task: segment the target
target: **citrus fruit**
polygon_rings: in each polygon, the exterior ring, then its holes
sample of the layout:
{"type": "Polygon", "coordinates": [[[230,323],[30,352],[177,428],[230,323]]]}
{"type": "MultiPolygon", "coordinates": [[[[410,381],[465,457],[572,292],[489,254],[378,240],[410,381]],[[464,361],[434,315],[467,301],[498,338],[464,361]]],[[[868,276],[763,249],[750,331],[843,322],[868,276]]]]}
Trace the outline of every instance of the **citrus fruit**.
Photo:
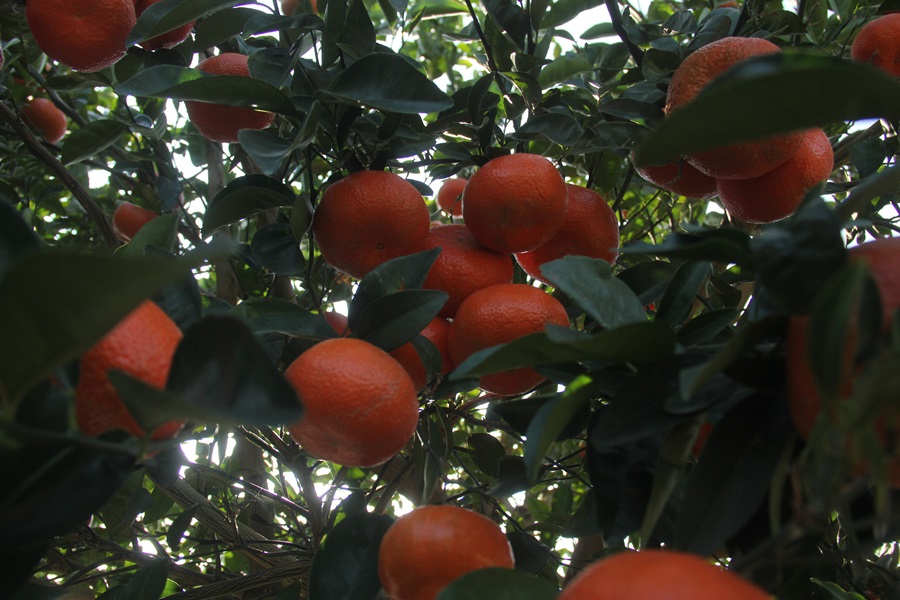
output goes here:
{"type": "Polygon", "coordinates": [[[568,255],[579,255],[602,259],[613,264],[618,253],[619,237],[619,226],[615,213],[599,193],[584,187],[567,183],[568,195],[568,205],[566,217],[559,231],[548,241],[531,251],[515,254],[516,260],[526,273],[538,281],[548,283],[540,271],[541,265],[568,255]]]}
{"type": "MultiPolygon", "coordinates": [[[[567,328],[569,323],[565,309],[557,299],[542,290],[526,284],[505,283],[490,286],[474,292],[461,304],[451,324],[448,336],[449,353],[455,365],[459,365],[473,353],[489,347],[513,341],[525,335],[544,331],[548,323],[567,328]]],[[[528,367],[481,376],[478,384],[483,390],[502,396],[510,396],[524,393],[546,380],[533,369],[528,367]]]]}
{"type": "MultiPolygon", "coordinates": [[[[299,6],[299,0],[281,0],[281,10],[282,14],[290,16],[294,14],[297,10],[299,6]]],[[[317,0],[310,0],[311,7],[313,13],[317,13],[317,0]]]]}
{"type": "MultiPolygon", "coordinates": [[[[182,26],[149,39],[142,41],[139,45],[143,48],[149,51],[172,48],[184,41],[190,34],[194,25],[193,21],[182,26]]],[[[162,0],[137,0],[135,7],[137,17],[139,18],[147,8],[162,0]]]]}
{"type": "MultiPolygon", "coordinates": [[[[687,57],[674,71],[668,90],[665,111],[667,115],[690,102],[703,88],[724,72],[742,61],[757,56],[781,52],[780,48],[771,42],[760,38],[726,37],[705,45],[687,57]]],[[[787,161],[798,148],[802,136],[798,131],[792,133],[739,143],[693,154],[687,157],[688,162],[706,175],[719,179],[745,179],[760,176],[787,161]]]]}
{"type": "Polygon", "coordinates": [[[436,200],[439,207],[445,212],[453,217],[462,217],[462,205],[461,196],[467,182],[465,178],[458,177],[445,180],[438,191],[436,200]]]}
{"type": "Polygon", "coordinates": [[[360,278],[377,266],[388,260],[424,250],[423,244],[430,225],[429,212],[422,196],[413,185],[398,175],[385,171],[364,171],[353,173],[330,185],[323,194],[314,214],[312,230],[324,260],[334,267],[355,277],[360,278]]]}
{"type": "Polygon", "coordinates": [[[130,242],[140,229],[148,222],[159,216],[156,212],[136,205],[129,202],[123,202],[119,204],[114,212],[112,220],[113,230],[119,239],[125,242],[130,242]]]}
{"type": "Polygon", "coordinates": [[[399,518],[390,526],[382,539],[378,556],[378,574],[383,587],[390,600],[433,600],[448,584],[469,572],[489,567],[514,568],[514,560],[510,543],[500,527],[486,516],[467,509],[450,505],[426,505],[415,509],[399,518]]]}
{"type": "Polygon", "coordinates": [[[287,428],[291,437],[313,456],[346,466],[371,467],[387,461],[402,449],[414,433],[418,420],[418,404],[416,390],[405,369],[386,352],[363,340],[347,337],[340,337],[321,341],[299,355],[285,370],[285,377],[295,390],[306,411],[300,419],[287,428]]]}
{"type": "Polygon", "coordinates": [[[683,160],[660,165],[650,165],[644,166],[634,165],[637,173],[645,180],[661,188],[684,197],[708,199],[716,195],[717,191],[715,179],[699,171],[688,162],[683,160]]]}
{"type": "Polygon", "coordinates": [[[494,158],[477,170],[469,180],[464,190],[462,212],[465,223],[483,246],[500,252],[511,253],[532,250],[548,240],[558,231],[565,217],[567,200],[565,182],[553,164],[542,156],[526,153],[517,153],[494,158]]]}
{"type": "MultiPolygon", "coordinates": [[[[241,129],[259,130],[267,128],[275,119],[274,113],[261,111],[245,107],[233,106],[197,101],[184,101],[189,120],[202,135],[212,141],[222,143],[236,142],[241,129]]],[[[247,55],[227,52],[204,59],[197,67],[200,71],[214,75],[250,77],[247,55]]]]}
{"type": "MultiPolygon", "coordinates": [[[[75,391],[75,415],[79,428],[87,435],[96,436],[112,430],[124,430],[137,437],[145,437],[145,432],[132,416],[107,376],[110,370],[122,371],[130,376],[158,389],[165,387],[175,351],[182,337],[180,329],[157,304],[148,300],[143,302],[81,356],[78,381],[75,391]]],[[[151,433],[151,439],[158,440],[174,437],[182,427],[182,422],[166,422],[151,433]]]]}
{"type": "Polygon", "coordinates": [[[809,190],[826,180],[833,170],[834,158],[832,147],[824,131],[818,128],[804,131],[800,147],[788,161],[771,171],[755,178],[738,180],[718,180],[717,185],[720,202],[733,218],[749,223],[767,223],[779,220],[793,214],[809,190]]]}
{"type": "Polygon", "coordinates": [[[711,563],[697,555],[671,550],[648,549],[640,551],[622,551],[597,561],[583,570],[564,588],[557,600],[638,600],[653,599],[676,600],[695,600],[701,598],[737,600],[770,600],[771,596],[766,591],[732,572],[711,563]]]}
{"type": "Polygon", "coordinates": [[[35,98],[21,107],[21,112],[48,143],[55,143],[61,140],[65,134],[67,126],[67,119],[64,113],[51,101],[45,98],[35,98]]]}
{"type": "Polygon", "coordinates": [[[482,246],[468,228],[461,224],[446,224],[432,227],[425,236],[424,249],[441,248],[441,252],[428,273],[422,288],[445,291],[449,296],[438,315],[452,318],[465,298],[475,291],[496,283],[511,283],[514,275],[514,265],[510,255],[497,252],[482,246]]]}
{"type": "Polygon", "coordinates": [[[878,17],[864,25],[855,37],[851,46],[850,55],[853,60],[870,64],[885,71],[894,77],[900,77],[900,13],[895,12],[878,17]]]}
{"type": "Polygon", "coordinates": [[[79,71],[94,72],[110,66],[123,57],[126,51],[126,41],[136,22],[134,0],[29,0],[26,5],[26,19],[37,46],[49,57],[79,71]]]}

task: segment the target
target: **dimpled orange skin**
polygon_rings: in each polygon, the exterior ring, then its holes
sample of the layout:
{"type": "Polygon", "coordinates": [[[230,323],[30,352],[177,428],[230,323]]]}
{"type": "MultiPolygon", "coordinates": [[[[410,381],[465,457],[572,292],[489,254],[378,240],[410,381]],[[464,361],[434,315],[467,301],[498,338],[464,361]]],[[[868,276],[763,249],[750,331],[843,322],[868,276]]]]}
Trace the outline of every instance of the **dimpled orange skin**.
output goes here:
{"type": "Polygon", "coordinates": [[[383,587],[391,600],[432,600],[450,583],[469,572],[489,567],[514,568],[514,559],[508,539],[496,523],[483,515],[467,509],[450,505],[426,505],[415,509],[395,521],[382,539],[379,551],[378,574],[383,587]]]}
{"type": "Polygon", "coordinates": [[[461,195],[467,183],[467,178],[450,178],[443,182],[437,194],[436,200],[439,207],[446,213],[454,217],[462,217],[462,204],[461,195]]]}
{"type": "Polygon", "coordinates": [[[635,169],[640,176],[647,181],[661,188],[684,197],[707,199],[714,197],[717,193],[716,179],[702,173],[689,163],[682,161],[656,165],[639,166],[635,163],[635,169]]]}
{"type": "Polygon", "coordinates": [[[449,224],[431,227],[425,239],[425,249],[441,247],[441,252],[428,273],[422,288],[445,291],[449,296],[438,315],[448,318],[452,318],[465,298],[479,289],[498,283],[512,283],[514,275],[514,264],[511,256],[491,250],[481,245],[469,229],[463,224],[449,224]]]}
{"type": "Polygon", "coordinates": [[[565,217],[567,201],[565,182],[552,163],[541,155],[518,153],[494,158],[479,169],[469,180],[463,193],[463,219],[476,238],[483,246],[499,252],[512,253],[532,250],[548,240],[558,231],[565,217]]]}
{"type": "Polygon", "coordinates": [[[20,108],[27,121],[36,128],[47,143],[57,143],[64,137],[67,126],[67,120],[65,115],[51,100],[44,98],[35,98],[20,108]]]}
{"type": "Polygon", "coordinates": [[[712,564],[699,556],[678,551],[649,549],[638,552],[623,551],[604,558],[588,566],[565,587],[556,600],[697,600],[702,598],[728,600],[772,600],[772,596],[763,589],[734,573],[712,564]]]}
{"type": "Polygon", "coordinates": [[[610,264],[614,263],[618,254],[619,238],[619,226],[615,213],[599,193],[584,187],[567,183],[568,195],[568,203],[567,214],[562,226],[554,237],[534,250],[528,252],[515,254],[515,259],[525,272],[535,279],[544,283],[550,283],[543,277],[540,268],[543,264],[570,255],[579,255],[606,260],[610,264]]]}
{"type": "MultiPolygon", "coordinates": [[[[232,143],[238,141],[238,132],[242,129],[261,130],[271,125],[275,117],[275,113],[260,111],[246,107],[232,106],[196,101],[184,101],[189,120],[200,133],[209,140],[220,143],[232,143]]],[[[248,57],[242,54],[226,52],[206,59],[197,65],[197,69],[209,74],[249,77],[248,57]]]]}
{"type": "Polygon", "coordinates": [[[323,257],[330,265],[357,278],[361,278],[370,271],[387,260],[415,253],[424,249],[424,241],[430,227],[430,216],[423,197],[413,185],[401,177],[390,172],[365,170],[353,173],[330,185],[323,194],[314,214],[312,230],[323,257]]]}
{"type": "Polygon", "coordinates": [[[717,185],[720,202],[733,218],[749,223],[770,223],[784,218],[794,213],[808,191],[828,178],[834,167],[834,157],[831,145],[825,133],[820,128],[804,131],[800,147],[788,161],[775,169],[756,178],[744,180],[718,180],[717,185]]]}
{"type": "Polygon", "coordinates": [[[117,237],[124,242],[130,242],[140,229],[148,222],[159,216],[156,212],[136,205],[129,202],[122,202],[114,212],[112,220],[113,230],[117,237]]]}
{"type": "MultiPolygon", "coordinates": [[[[757,56],[782,52],[779,47],[770,42],[759,38],[727,37],[708,44],[689,55],[673,74],[668,90],[665,111],[667,115],[689,102],[708,84],[727,70],[744,60],[757,56]]],[[[791,157],[799,145],[802,136],[799,131],[727,146],[693,154],[687,157],[688,162],[706,175],[719,179],[745,179],[759,176],[781,165],[791,157]]]]}
{"type": "Polygon", "coordinates": [[[869,22],[860,29],[851,46],[850,57],[856,61],[866,63],[883,70],[894,77],[900,77],[900,13],[895,12],[881,16],[869,22]]]}
{"type": "Polygon", "coordinates": [[[86,72],[95,72],[110,66],[123,57],[126,51],[125,43],[136,22],[134,0],[29,0],[26,4],[26,19],[36,43],[47,56],[76,70],[86,72]]]}
{"type": "MultiPolygon", "coordinates": [[[[189,36],[195,23],[193,21],[180,27],[144,41],[138,44],[143,48],[149,51],[161,49],[170,49],[182,42],[189,36]]],[[[138,19],[147,8],[162,0],[138,0],[135,6],[138,19]]]]}
{"type": "MultiPolygon", "coordinates": [[[[137,437],[144,438],[145,432],[133,418],[107,376],[109,370],[121,371],[159,390],[165,387],[175,351],[182,337],[182,333],[176,324],[153,301],[144,301],[81,357],[78,383],[75,392],[75,416],[79,427],[86,435],[95,436],[114,430],[124,430],[137,437]]],[[[175,437],[182,427],[182,422],[168,422],[155,430],[151,437],[154,441],[175,437]]]]}
{"type": "MultiPolygon", "coordinates": [[[[512,341],[526,335],[544,331],[549,323],[568,328],[569,322],[565,309],[559,301],[542,290],[526,284],[507,283],[493,285],[475,292],[463,301],[451,324],[448,337],[448,348],[455,365],[459,365],[472,354],[485,348],[512,341]]],[[[522,394],[546,380],[531,367],[481,376],[478,387],[500,396],[510,396],[522,394]]]]}
{"type": "Polygon", "coordinates": [[[314,457],[353,467],[371,467],[384,463],[404,448],[415,431],[418,420],[418,402],[414,385],[404,368],[386,352],[367,342],[354,338],[341,337],[321,341],[298,356],[284,372],[306,410],[300,420],[287,428],[291,437],[314,457]]]}

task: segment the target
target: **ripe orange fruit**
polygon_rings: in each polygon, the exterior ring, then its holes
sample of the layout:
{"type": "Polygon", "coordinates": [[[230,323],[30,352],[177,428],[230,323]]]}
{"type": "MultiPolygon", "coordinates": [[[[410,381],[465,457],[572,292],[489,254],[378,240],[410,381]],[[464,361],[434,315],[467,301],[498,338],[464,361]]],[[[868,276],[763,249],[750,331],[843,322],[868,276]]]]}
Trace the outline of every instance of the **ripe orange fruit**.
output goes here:
{"type": "Polygon", "coordinates": [[[451,319],[455,314],[463,300],[477,290],[498,283],[511,283],[514,275],[514,267],[512,259],[509,255],[493,251],[481,245],[470,230],[463,224],[448,224],[431,227],[426,236],[424,244],[425,249],[440,247],[441,251],[428,274],[422,288],[445,291],[450,296],[438,314],[451,319]]]}
{"type": "MultiPolygon", "coordinates": [[[[129,412],[107,375],[110,370],[121,371],[151,386],[161,389],[165,387],[175,351],[182,337],[180,329],[157,304],[148,300],[140,304],[99,341],[81,356],[78,383],[75,390],[75,415],[79,427],[86,435],[95,436],[117,429],[124,430],[137,437],[144,437],[146,434],[129,412]]],[[[164,424],[152,432],[151,439],[158,440],[174,437],[182,427],[182,423],[173,421],[164,424]]]]}
{"type": "Polygon", "coordinates": [[[433,600],[448,584],[469,572],[488,567],[514,568],[514,560],[510,543],[500,527],[486,516],[467,509],[450,505],[426,505],[415,509],[395,520],[382,539],[378,557],[378,572],[383,588],[392,600],[433,600]]]}
{"type": "Polygon", "coordinates": [[[418,422],[418,404],[416,390],[404,368],[388,354],[370,343],[355,338],[341,337],[319,342],[298,356],[285,371],[285,376],[296,392],[305,409],[302,419],[287,428],[291,437],[313,456],[346,466],[371,467],[387,461],[402,449],[414,433],[418,422]]]}
{"type": "MultiPolygon", "coordinates": [[[[777,45],[760,38],[726,37],[702,47],[686,58],[673,74],[668,90],[665,112],[669,114],[691,101],[704,87],[724,72],[742,61],[755,56],[781,52],[777,45]]],[[[697,153],[687,157],[688,162],[705,174],[718,179],[746,179],[760,176],[782,164],[790,158],[798,147],[802,136],[798,131],[787,134],[740,143],[697,153]]]]}
{"type": "MultiPolygon", "coordinates": [[[[184,41],[190,34],[194,25],[193,21],[178,28],[151,38],[140,43],[141,47],[149,51],[172,48],[184,41]]],[[[138,19],[146,9],[160,0],[137,0],[135,8],[138,19]]]]}
{"type": "MultiPolygon", "coordinates": [[[[244,107],[232,106],[196,101],[184,101],[190,122],[203,136],[212,141],[222,143],[237,142],[239,129],[259,130],[267,128],[274,120],[275,114],[244,107]]],[[[222,75],[250,77],[247,55],[227,52],[205,59],[196,67],[201,71],[215,75],[222,75]]]]}
{"type": "MultiPolygon", "coordinates": [[[[464,300],[452,321],[448,337],[448,348],[455,365],[459,365],[472,354],[482,349],[512,341],[529,334],[544,331],[548,323],[566,327],[570,324],[565,309],[557,299],[542,290],[526,284],[505,283],[490,286],[477,291],[464,300]]],[[[502,396],[510,396],[524,393],[544,381],[544,377],[531,368],[523,368],[482,376],[478,385],[484,390],[502,396]]]]}
{"type": "MultiPolygon", "coordinates": [[[[290,16],[294,14],[299,6],[299,0],[281,0],[281,10],[282,14],[290,16]]],[[[310,3],[312,8],[312,12],[317,14],[317,4],[316,0],[311,0],[310,3]]]]}
{"type": "Polygon", "coordinates": [[[834,165],[834,157],[831,145],[823,130],[817,128],[804,131],[801,145],[792,157],[782,165],[756,178],[740,180],[718,180],[717,185],[720,202],[733,218],[750,223],[767,223],[779,220],[793,214],[809,190],[829,177],[834,165]]]}
{"type": "Polygon", "coordinates": [[[49,57],[79,71],[90,72],[98,71],[112,65],[125,55],[126,49],[125,43],[136,22],[134,0],[29,0],[26,5],[26,20],[37,45],[49,57]]]}
{"type": "Polygon", "coordinates": [[[117,207],[113,215],[112,222],[113,230],[117,237],[124,242],[130,242],[140,229],[148,222],[159,216],[156,212],[136,205],[129,202],[122,202],[117,207]]]}
{"type": "Polygon", "coordinates": [[[699,171],[685,160],[659,165],[650,165],[644,166],[634,165],[637,173],[645,180],[661,188],[676,194],[690,198],[697,198],[708,199],[716,195],[717,191],[715,179],[699,171]]]}
{"type": "Polygon", "coordinates": [[[853,60],[870,64],[885,71],[894,77],[900,77],[900,13],[895,12],[881,16],[869,22],[860,29],[851,46],[850,55],[853,60]]]}
{"type": "Polygon", "coordinates": [[[462,217],[462,203],[461,196],[467,182],[466,178],[457,177],[446,179],[441,186],[437,194],[437,204],[442,210],[453,217],[462,217]]]}
{"type": "Polygon", "coordinates": [[[533,278],[544,283],[548,283],[539,269],[545,263],[570,255],[579,255],[602,259],[614,263],[618,253],[619,237],[618,221],[614,212],[599,193],[584,187],[567,183],[568,195],[568,205],[566,217],[561,228],[550,240],[532,251],[515,254],[516,262],[533,278]]]}
{"type": "Polygon", "coordinates": [[[694,600],[700,598],[712,598],[734,600],[770,600],[771,596],[765,590],[733,573],[709,562],[699,556],[680,551],[648,549],[640,551],[623,551],[604,558],[590,565],[575,577],[563,590],[557,600],[640,600],[654,598],[669,600],[694,600]]]}
{"type": "Polygon", "coordinates": [[[479,169],[469,180],[464,190],[462,211],[465,223],[483,246],[500,252],[509,253],[529,251],[546,242],[558,231],[565,217],[567,200],[565,182],[555,167],[548,159],[535,154],[519,153],[494,158],[479,169]]]}
{"type": "Polygon", "coordinates": [[[64,113],[51,101],[45,98],[35,98],[21,107],[21,111],[28,121],[41,135],[49,143],[55,143],[61,140],[65,134],[67,126],[67,119],[64,113]]]}
{"type": "Polygon", "coordinates": [[[323,194],[314,214],[312,230],[324,260],[334,267],[360,279],[377,266],[388,260],[423,250],[425,237],[430,227],[430,216],[424,200],[418,190],[410,183],[396,174],[385,171],[357,171],[330,185],[323,194]]]}

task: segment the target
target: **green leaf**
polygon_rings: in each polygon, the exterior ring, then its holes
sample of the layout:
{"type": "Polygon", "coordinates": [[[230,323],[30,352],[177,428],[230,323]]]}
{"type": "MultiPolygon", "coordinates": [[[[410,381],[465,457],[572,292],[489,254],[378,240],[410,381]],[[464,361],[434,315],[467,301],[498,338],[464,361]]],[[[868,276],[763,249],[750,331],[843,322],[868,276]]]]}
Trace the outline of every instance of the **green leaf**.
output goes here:
{"type": "Polygon", "coordinates": [[[286,206],[293,206],[296,199],[294,192],[289,186],[276,179],[264,175],[252,174],[240,177],[231,182],[212,200],[207,208],[203,222],[203,236],[208,237],[221,227],[234,223],[265,210],[286,206]]]}
{"type": "Polygon", "coordinates": [[[810,581],[825,590],[833,600],[866,600],[865,597],[855,592],[848,592],[835,583],[822,580],[814,577],[809,579],[810,581]]]}
{"type": "Polygon", "coordinates": [[[178,217],[174,214],[163,214],[144,224],[131,241],[116,250],[116,256],[137,257],[144,256],[147,247],[151,246],[168,251],[173,252],[178,241],[178,217]]]}
{"type": "Polygon", "coordinates": [[[116,143],[127,130],[124,124],[110,119],[106,119],[91,122],[79,128],[73,132],[65,139],[60,160],[67,166],[74,164],[98,154],[116,143]]]}
{"type": "Polygon", "coordinates": [[[733,308],[722,308],[704,312],[688,322],[678,331],[678,342],[684,346],[698,345],[708,341],[716,336],[730,325],[736,322],[740,315],[740,310],[733,308]]]}
{"type": "Polygon", "coordinates": [[[209,48],[220,44],[241,33],[244,29],[246,23],[252,18],[260,14],[259,9],[238,7],[216,12],[199,22],[195,27],[194,42],[195,48],[209,48]]]}
{"type": "Polygon", "coordinates": [[[411,340],[434,319],[447,300],[448,294],[442,291],[433,290],[412,289],[399,291],[379,298],[371,302],[355,315],[350,328],[355,335],[387,351],[393,350],[411,340]]]}
{"type": "Polygon", "coordinates": [[[476,466],[484,473],[489,476],[495,478],[499,476],[499,461],[506,455],[506,451],[502,443],[495,437],[487,433],[475,433],[468,436],[467,445],[471,452],[471,457],[476,466]]]}
{"type": "Polygon", "coordinates": [[[439,593],[435,600],[472,600],[478,598],[490,598],[494,600],[554,600],[558,595],[559,591],[557,586],[545,579],[518,570],[495,567],[491,567],[470,572],[452,582],[439,593]]]}
{"type": "Polygon", "coordinates": [[[711,264],[706,261],[689,261],[680,266],[673,277],[658,307],[656,319],[675,327],[685,319],[701,287],[707,280],[711,270],[711,264]]]}
{"type": "Polygon", "coordinates": [[[156,600],[160,598],[166,586],[169,561],[165,558],[158,558],[151,561],[136,572],[124,587],[123,591],[117,591],[115,595],[115,600],[156,600]]]}
{"type": "Polygon", "coordinates": [[[293,144],[289,141],[272,132],[267,131],[243,129],[238,132],[238,140],[242,147],[260,168],[266,176],[275,176],[281,169],[285,160],[293,150],[293,144]]]}
{"type": "Polygon", "coordinates": [[[816,126],[821,127],[837,122],[875,118],[900,119],[900,83],[876,68],[835,57],[782,53],[750,59],[731,69],[702,91],[694,100],[668,115],[658,128],[646,138],[637,150],[636,159],[639,164],[663,164],[683,155],[724,145],[816,126]],[[820,101],[827,96],[828,102],[820,101]]]}
{"type": "Polygon", "coordinates": [[[267,297],[265,298],[248,298],[232,309],[230,314],[244,321],[256,334],[281,333],[303,339],[320,340],[335,337],[335,332],[320,315],[311,313],[293,302],[277,298],[267,297]]]}
{"type": "Polygon", "coordinates": [[[554,113],[545,113],[532,118],[515,132],[511,137],[521,140],[538,140],[545,139],[563,146],[572,146],[579,140],[583,133],[583,129],[576,119],[568,114],[554,113]]]}
{"type": "Polygon", "coordinates": [[[554,85],[568,80],[582,73],[588,72],[593,69],[593,64],[585,57],[581,55],[571,54],[567,53],[556,58],[549,64],[543,67],[538,77],[538,81],[544,90],[554,85]]]}
{"type": "Polygon", "coordinates": [[[503,30],[520,51],[525,50],[525,43],[530,27],[529,19],[523,8],[511,0],[485,0],[483,4],[487,12],[501,30],[503,30]]]}
{"type": "Polygon", "coordinates": [[[378,575],[378,551],[382,539],[394,521],[390,516],[367,513],[349,515],[334,527],[316,553],[312,563],[309,584],[309,600],[361,600],[365,598],[375,598],[381,587],[378,575]]]}
{"type": "Polygon", "coordinates": [[[242,3],[238,0],[162,0],[150,5],[141,15],[126,42],[126,46],[130,46],[155,36],[178,28],[212,12],[230,7],[242,3]]]}
{"type": "Polygon", "coordinates": [[[737,264],[743,267],[753,267],[754,259],[749,249],[750,236],[743,232],[731,229],[710,229],[687,233],[674,232],[668,235],[660,244],[654,245],[643,242],[632,243],[619,249],[621,254],[642,254],[692,260],[706,260],[737,264]]]}
{"type": "Polygon", "coordinates": [[[304,274],[306,263],[304,257],[288,223],[273,223],[258,230],[254,235],[250,245],[254,256],[264,268],[278,275],[291,276],[299,276],[304,274]]]}
{"type": "Polygon", "coordinates": [[[335,78],[327,92],[327,96],[354,105],[362,105],[390,112],[405,114],[434,113],[453,107],[453,101],[433,83],[428,77],[405,58],[399,55],[384,53],[374,53],[363,57],[352,64],[335,78]]]}

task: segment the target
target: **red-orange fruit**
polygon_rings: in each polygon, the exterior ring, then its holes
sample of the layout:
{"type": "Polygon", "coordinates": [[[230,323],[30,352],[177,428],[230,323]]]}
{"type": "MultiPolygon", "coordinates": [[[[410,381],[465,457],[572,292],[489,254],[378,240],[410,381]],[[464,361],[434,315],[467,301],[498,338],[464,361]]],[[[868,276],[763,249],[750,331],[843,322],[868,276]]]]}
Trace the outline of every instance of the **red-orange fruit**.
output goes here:
{"type": "Polygon", "coordinates": [[[497,252],[482,246],[468,228],[461,224],[449,224],[432,227],[426,235],[424,245],[425,249],[441,247],[441,252],[432,266],[424,283],[423,288],[445,291],[449,296],[438,315],[452,319],[463,300],[477,290],[498,283],[511,283],[514,275],[514,265],[510,255],[497,252]]]}
{"type": "Polygon", "coordinates": [[[462,193],[467,183],[467,178],[456,177],[448,179],[443,182],[437,194],[437,204],[442,210],[453,217],[462,217],[462,193]]]}
{"type": "Polygon", "coordinates": [[[618,255],[619,237],[619,226],[615,213],[599,193],[584,187],[567,183],[568,195],[568,205],[566,218],[558,232],[547,242],[532,251],[515,254],[515,259],[525,272],[538,281],[549,283],[543,275],[540,269],[543,264],[570,255],[579,255],[602,259],[612,264],[618,255]]]}
{"type": "Polygon", "coordinates": [[[141,228],[148,222],[159,216],[156,212],[136,205],[129,202],[122,202],[116,209],[113,215],[112,222],[113,230],[117,237],[124,242],[130,242],[141,228]]]}
{"type": "MultiPolygon", "coordinates": [[[[185,101],[188,118],[193,125],[203,136],[212,141],[222,143],[230,143],[238,141],[238,132],[243,129],[258,130],[264,129],[271,125],[275,117],[274,113],[256,110],[251,108],[196,101],[185,101]]],[[[227,52],[204,59],[197,67],[200,71],[214,75],[250,77],[247,55],[227,52]]]]}
{"type": "Polygon", "coordinates": [[[322,256],[330,265],[357,278],[361,278],[377,266],[388,260],[421,251],[430,226],[430,214],[423,198],[414,185],[392,172],[363,170],[353,173],[330,185],[323,194],[314,215],[312,230],[322,256]]]}
{"type": "Polygon", "coordinates": [[[654,165],[640,166],[635,163],[635,169],[640,176],[647,181],[661,188],[684,197],[708,199],[716,195],[717,191],[715,179],[699,171],[688,162],[682,160],[661,165],[654,165]]]}
{"type": "Polygon", "coordinates": [[[881,16],[869,22],[860,29],[851,46],[850,55],[853,60],[870,64],[888,73],[894,77],[900,77],[900,13],[895,12],[881,16]]]}
{"type": "Polygon", "coordinates": [[[40,132],[41,136],[49,143],[56,143],[64,137],[67,126],[67,119],[64,113],[51,101],[45,98],[35,98],[21,107],[21,111],[31,125],[40,132]]]}
{"type": "MultiPolygon", "coordinates": [[[[557,299],[542,290],[526,284],[505,283],[493,285],[474,292],[464,300],[452,321],[448,337],[448,346],[451,357],[456,365],[460,365],[469,356],[480,350],[516,340],[526,335],[544,331],[549,323],[566,328],[569,324],[565,309],[557,299]]],[[[502,396],[510,396],[524,393],[545,381],[545,377],[529,367],[482,376],[478,384],[483,390],[502,396]]]]}
{"type": "Polygon", "coordinates": [[[809,190],[826,180],[833,170],[834,158],[832,147],[824,132],[818,128],[805,131],[799,148],[788,161],[771,171],[755,178],[743,180],[718,180],[717,185],[720,202],[733,218],[749,223],[768,223],[782,219],[794,213],[809,190]]]}
{"type": "Polygon", "coordinates": [[[512,253],[532,250],[550,239],[560,228],[565,217],[567,201],[565,182],[555,167],[548,159],[534,154],[518,153],[494,158],[477,170],[469,180],[463,192],[463,219],[482,246],[504,253],[512,253]]]}
{"type": "MultiPolygon", "coordinates": [[[[171,49],[185,40],[190,34],[194,25],[193,21],[180,27],[143,41],[139,45],[143,48],[150,51],[161,49],[171,49]]],[[[135,7],[138,19],[147,8],[162,0],[137,0],[135,7]]]]}

